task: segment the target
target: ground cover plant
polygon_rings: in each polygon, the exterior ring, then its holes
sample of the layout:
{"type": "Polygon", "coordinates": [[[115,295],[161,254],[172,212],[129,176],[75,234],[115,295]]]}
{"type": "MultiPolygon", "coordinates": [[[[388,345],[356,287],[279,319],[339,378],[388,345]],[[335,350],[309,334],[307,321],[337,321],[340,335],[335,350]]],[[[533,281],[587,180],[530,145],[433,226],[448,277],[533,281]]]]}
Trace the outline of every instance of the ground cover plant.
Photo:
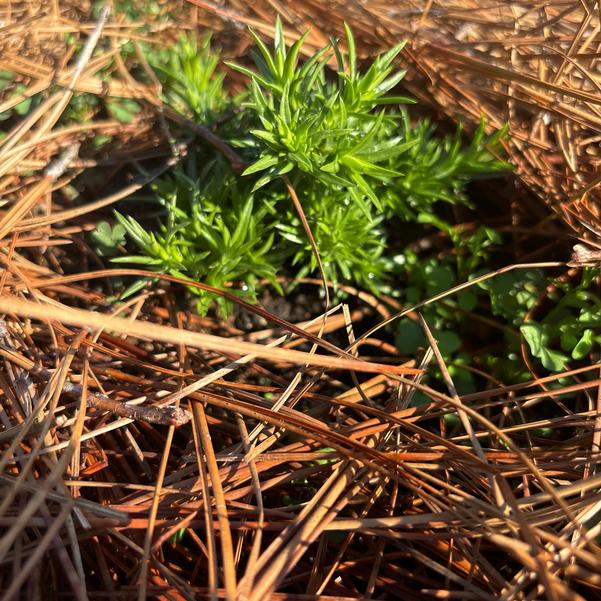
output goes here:
{"type": "MultiPolygon", "coordinates": [[[[420,61],[410,34],[376,49],[364,24],[375,3],[333,3],[331,18],[312,0],[273,12],[275,3],[129,2],[112,5],[15,6],[2,16],[9,32],[0,45],[0,185],[4,193],[0,216],[0,391],[1,397],[0,598],[263,599],[590,599],[598,595],[598,383],[600,290],[595,252],[581,244],[569,260],[574,241],[538,200],[516,184],[523,168],[515,148],[513,113],[464,120],[426,105],[406,61],[420,61]],[[321,27],[308,31],[289,11],[321,18],[321,27]]],[[[422,13],[415,33],[444,8],[422,13]]],[[[545,13],[554,28],[566,6],[545,13]]],[[[449,82],[431,78],[434,96],[449,82]]]]}
{"type": "MultiPolygon", "coordinates": [[[[154,62],[162,81],[165,102],[199,124],[210,123],[227,109],[238,113],[216,130],[220,138],[236,149],[247,166],[240,177],[220,155],[195,152],[176,172],[154,184],[157,199],[167,211],[159,233],[147,232],[134,217],[117,214],[118,220],[144,254],[118,260],[137,262],[179,276],[221,287],[240,280],[248,297],[254,299],[256,281],[267,278],[274,285],[276,275],[290,268],[296,278],[317,272],[319,254],[326,279],[332,283],[347,282],[372,291],[380,289],[390,268],[386,237],[396,220],[425,222],[437,201],[467,202],[463,188],[470,179],[508,169],[509,165],[493,157],[487,149],[497,150],[503,130],[489,137],[484,135],[484,122],[470,143],[464,146],[459,128],[455,135],[439,139],[426,119],[412,126],[407,113],[397,106],[411,100],[389,94],[405,74],[392,68],[403,43],[378,58],[362,73],[358,68],[352,31],[346,28],[347,60],[336,42],[319,50],[305,62],[298,64],[303,36],[287,51],[280,21],[276,23],[276,44],[272,53],[253,31],[257,49],[254,71],[239,65],[229,65],[250,78],[249,87],[234,100],[228,98],[223,86],[224,72],[218,72],[219,57],[206,40],[183,37],[154,62]],[[290,199],[290,188],[297,196],[319,252],[315,252],[290,199]],[[327,63],[336,56],[338,76],[332,76],[327,63]]],[[[198,310],[205,312],[212,297],[202,290],[198,310]]]]}

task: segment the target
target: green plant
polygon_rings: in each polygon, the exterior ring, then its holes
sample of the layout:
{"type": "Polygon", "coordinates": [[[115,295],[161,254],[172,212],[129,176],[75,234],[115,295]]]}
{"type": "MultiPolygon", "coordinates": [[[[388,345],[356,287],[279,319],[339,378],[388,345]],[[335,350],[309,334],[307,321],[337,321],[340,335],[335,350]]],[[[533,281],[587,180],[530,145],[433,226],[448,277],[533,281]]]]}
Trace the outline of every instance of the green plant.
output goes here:
{"type": "MultiPolygon", "coordinates": [[[[526,317],[551,281],[541,270],[531,269],[505,273],[419,309],[432,330],[458,390],[465,393],[475,390],[476,384],[472,373],[466,368],[475,367],[484,368],[492,377],[508,383],[527,380],[529,375],[520,355],[520,328],[529,334],[530,330],[525,325],[526,317]],[[490,346],[490,341],[495,338],[499,341],[494,348],[474,353],[474,348],[468,348],[464,341],[469,340],[471,344],[490,346]],[[493,321],[487,316],[491,313],[498,318],[493,321]],[[478,320],[479,314],[486,319],[482,322],[478,320]]],[[[407,251],[397,258],[399,276],[405,284],[401,298],[406,306],[412,306],[490,270],[482,266],[490,264],[490,254],[493,246],[502,242],[501,235],[491,228],[483,227],[468,235],[448,226],[445,230],[454,244],[454,252],[438,257],[419,258],[415,253],[407,251]]],[[[427,347],[427,338],[418,322],[405,318],[397,324],[396,340],[397,348],[404,354],[412,357],[418,349],[427,347]]],[[[546,357],[553,357],[553,351],[545,348],[546,357]]]]}
{"type": "Polygon", "coordinates": [[[386,98],[385,94],[401,80],[403,71],[391,76],[393,60],[403,47],[402,43],[376,59],[364,76],[358,73],[353,49],[354,44],[350,30],[346,29],[349,48],[349,70],[345,73],[343,56],[334,45],[340,71],[335,83],[326,79],[327,47],[322,49],[301,66],[298,65],[298,54],[306,36],[302,36],[287,53],[280,20],[276,24],[275,48],[273,56],[257,35],[251,32],[261,53],[254,58],[259,73],[237,65],[229,65],[250,77],[251,87],[250,99],[246,104],[256,115],[259,126],[251,131],[259,158],[245,171],[245,175],[265,172],[255,184],[256,189],[281,176],[294,171],[296,176],[307,174],[301,181],[319,182],[323,187],[344,190],[370,215],[365,204],[366,197],[381,210],[381,204],[367,178],[393,177],[399,174],[377,164],[405,150],[400,140],[392,138],[385,140],[385,123],[392,118],[383,111],[373,112],[378,105],[402,101],[402,98],[386,98]]]}
{"type": "MultiPolygon", "coordinates": [[[[469,371],[461,369],[461,365],[472,365],[470,356],[463,347],[463,337],[471,322],[465,319],[465,314],[474,311],[483,294],[481,290],[471,288],[456,295],[425,306],[420,311],[434,334],[440,351],[454,377],[455,384],[460,392],[471,392],[475,387],[474,379],[469,371]]],[[[459,269],[463,255],[446,254],[441,258],[434,257],[420,258],[415,252],[406,251],[396,259],[398,276],[404,283],[401,299],[408,308],[451,288],[460,282],[459,269]]],[[[414,319],[404,318],[396,326],[396,346],[403,355],[413,356],[419,349],[427,347],[427,338],[420,324],[414,319]]],[[[453,236],[457,248],[460,252],[472,247],[472,257],[477,264],[488,258],[487,246],[482,240],[482,232],[479,230],[471,236],[462,236],[454,231],[453,236]]],[[[418,394],[416,401],[421,401],[418,394]]]]}
{"type": "MultiPolygon", "coordinates": [[[[353,282],[365,288],[375,291],[378,283],[385,280],[387,265],[383,255],[385,249],[385,235],[382,216],[367,220],[362,209],[340,194],[340,201],[322,202],[317,198],[304,194],[305,206],[310,227],[318,243],[319,253],[326,273],[335,286],[341,281],[353,282]]],[[[293,256],[291,263],[297,270],[296,277],[301,278],[317,270],[317,259],[296,215],[290,208],[276,227],[293,256]]]]}
{"type": "MultiPolygon", "coordinates": [[[[471,143],[463,147],[459,128],[453,137],[435,139],[433,126],[423,121],[412,127],[407,112],[398,109],[398,104],[411,101],[403,96],[389,95],[405,74],[394,70],[394,60],[404,45],[400,44],[375,59],[364,72],[359,70],[351,30],[346,26],[347,58],[334,41],[301,64],[299,55],[306,33],[287,50],[281,24],[278,19],[273,53],[253,32],[258,50],[254,55],[256,71],[240,65],[229,65],[249,77],[249,89],[241,97],[229,100],[224,90],[224,77],[208,38],[183,37],[167,53],[159,53],[151,59],[161,79],[165,102],[176,111],[203,123],[219,119],[217,134],[238,151],[250,165],[241,177],[234,175],[221,159],[212,158],[206,150],[199,150],[197,158],[155,186],[158,202],[164,207],[165,220],[153,234],[131,217],[119,216],[119,220],[143,254],[132,259],[155,269],[220,287],[231,286],[252,300],[259,279],[275,282],[276,274],[286,269],[296,278],[315,272],[318,263],[282,179],[296,191],[320,253],[326,276],[332,283],[349,282],[375,291],[392,274],[390,258],[386,256],[387,235],[396,219],[424,221],[437,201],[466,202],[461,187],[472,177],[505,169],[508,165],[493,158],[486,146],[497,147],[503,131],[486,138],[483,123],[471,143]],[[196,178],[197,161],[220,165],[196,178]],[[338,73],[332,78],[327,65],[335,57],[338,73]],[[238,108],[230,119],[218,118],[229,107],[238,108]],[[216,251],[222,245],[222,257],[216,251]]],[[[201,293],[200,311],[207,309],[207,295],[201,293]]],[[[443,220],[430,221],[436,228],[448,227],[443,220]]]]}
{"type": "MultiPolygon", "coordinates": [[[[465,392],[473,388],[473,378],[461,366],[474,366],[473,355],[463,344],[463,339],[478,340],[477,333],[469,331],[473,320],[466,320],[465,315],[482,307],[498,318],[496,329],[504,334],[499,350],[478,353],[478,363],[492,376],[507,383],[525,381],[530,375],[521,357],[520,334],[531,354],[548,371],[559,372],[565,369],[570,361],[580,361],[601,350],[601,335],[597,334],[601,323],[601,299],[596,292],[598,285],[598,269],[585,269],[578,284],[551,278],[539,269],[525,269],[498,275],[452,297],[446,298],[421,309],[437,340],[443,357],[449,364],[459,390],[465,392]],[[546,313],[537,310],[534,317],[529,314],[538,306],[544,307],[552,300],[552,306],[546,313]]],[[[481,267],[489,262],[489,245],[500,241],[498,234],[488,228],[481,228],[469,237],[448,228],[448,233],[455,246],[455,254],[421,259],[414,253],[406,252],[401,256],[400,276],[405,283],[402,299],[408,307],[490,270],[481,267]],[[467,279],[461,270],[468,272],[467,279]]],[[[402,353],[410,356],[428,344],[419,323],[406,318],[397,325],[396,344],[402,353]]],[[[484,338],[489,345],[490,332],[484,338]]]]}
{"type": "Polygon", "coordinates": [[[557,282],[555,290],[550,294],[554,303],[552,309],[539,321],[531,319],[521,325],[520,330],[533,356],[537,358],[547,370],[558,372],[564,369],[569,360],[582,360],[600,347],[601,337],[598,333],[601,322],[601,299],[593,292],[598,274],[597,269],[588,269],[583,271],[581,282],[574,286],[567,282],[557,282]]]}
{"type": "Polygon", "coordinates": [[[108,222],[104,221],[99,223],[94,231],[90,235],[98,254],[103,257],[111,257],[116,255],[119,247],[125,244],[125,237],[126,229],[120,224],[116,224],[112,227],[108,222]]]}
{"type": "MultiPolygon", "coordinates": [[[[218,157],[209,162],[199,176],[193,179],[180,170],[175,170],[170,177],[158,181],[153,188],[168,217],[157,232],[148,232],[132,217],[115,213],[119,222],[144,254],[113,259],[113,261],[135,263],[188,280],[200,281],[217,288],[225,289],[230,282],[242,282],[233,292],[254,301],[258,278],[266,278],[278,289],[276,278],[277,259],[272,251],[274,236],[273,218],[274,212],[273,203],[264,197],[259,201],[238,182],[233,174],[226,169],[222,159],[218,157]]],[[[198,296],[197,307],[200,313],[205,313],[215,296],[195,288],[189,288],[198,296]]],[[[229,304],[222,297],[216,297],[217,302],[224,313],[229,312],[229,304]]]]}
{"type": "Polygon", "coordinates": [[[156,71],[163,87],[164,102],[175,111],[193,118],[199,123],[206,123],[211,121],[228,106],[228,96],[223,87],[224,73],[217,71],[219,63],[219,55],[211,49],[210,36],[206,35],[199,41],[193,34],[181,36],[168,52],[157,52],[150,55],[150,62],[156,71]]]}
{"type": "MultiPolygon", "coordinates": [[[[523,324],[526,314],[535,304],[551,280],[539,269],[525,269],[502,274],[479,284],[479,287],[487,291],[490,298],[492,314],[502,318],[513,327],[517,328],[523,324]]],[[[475,271],[474,276],[478,276],[481,272],[475,271]]]]}
{"type": "Polygon", "coordinates": [[[456,194],[464,183],[473,176],[507,169],[509,165],[494,159],[485,146],[495,147],[506,130],[502,130],[487,139],[483,123],[469,146],[463,150],[460,127],[453,138],[437,139],[433,138],[434,128],[425,120],[413,128],[405,111],[384,111],[383,106],[412,102],[408,97],[387,95],[403,78],[405,71],[393,72],[393,61],[403,47],[403,42],[376,58],[364,74],[358,70],[352,31],[345,26],[348,57],[346,62],[336,42],[331,45],[338,64],[338,77],[332,82],[327,77],[328,47],[323,48],[302,65],[298,66],[298,55],[305,37],[301,37],[287,52],[280,21],[277,21],[273,56],[255,33],[254,38],[260,51],[254,58],[258,72],[236,65],[229,65],[250,77],[250,98],[245,104],[255,114],[260,126],[250,131],[258,158],[246,171],[246,175],[264,172],[255,185],[255,189],[282,175],[291,173],[299,186],[318,182],[323,188],[345,191],[355,203],[362,206],[368,218],[373,216],[367,202],[371,201],[379,213],[396,214],[405,219],[412,216],[403,210],[412,205],[421,210],[437,200],[455,202],[464,197],[456,194]]]}
{"type": "MultiPolygon", "coordinates": [[[[489,137],[485,135],[485,122],[483,118],[470,143],[465,147],[462,142],[462,127],[458,126],[454,135],[441,138],[435,137],[435,127],[427,120],[420,121],[412,128],[407,111],[401,111],[400,116],[402,139],[407,151],[398,155],[389,166],[402,175],[393,179],[381,192],[390,211],[402,219],[407,220],[417,219],[421,221],[432,215],[429,211],[433,204],[440,200],[452,203],[470,204],[463,190],[469,181],[509,169],[510,165],[493,157],[489,150],[497,148],[501,139],[507,135],[507,127],[502,128],[489,137]]],[[[438,227],[438,223],[431,222],[438,227]]]]}

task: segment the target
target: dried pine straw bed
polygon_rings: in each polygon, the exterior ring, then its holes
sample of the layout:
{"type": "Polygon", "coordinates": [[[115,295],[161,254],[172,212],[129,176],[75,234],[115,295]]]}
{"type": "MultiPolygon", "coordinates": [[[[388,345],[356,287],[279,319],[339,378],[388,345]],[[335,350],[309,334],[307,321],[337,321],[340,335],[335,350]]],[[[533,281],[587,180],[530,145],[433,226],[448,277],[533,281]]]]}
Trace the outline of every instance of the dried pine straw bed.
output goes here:
{"type": "MultiPolygon", "coordinates": [[[[293,324],[264,309],[254,308],[269,325],[249,336],[216,319],[181,310],[182,285],[161,285],[116,307],[111,304],[107,270],[100,270],[80,235],[93,229],[104,209],[144,186],[174,163],[163,133],[170,115],[160,113],[157,89],[137,83],[119,61],[108,85],[96,74],[115,58],[119,43],[142,34],[120,14],[94,19],[85,3],[6,1],[0,9],[0,69],[12,69],[26,85],[25,96],[51,88],[42,103],[0,143],[0,186],[3,202],[0,218],[0,384],[1,392],[0,599],[339,599],[601,599],[600,527],[601,474],[597,474],[601,428],[601,392],[596,363],[570,373],[582,382],[567,389],[557,382],[565,373],[510,387],[499,386],[460,398],[449,379],[446,394],[421,385],[419,369],[437,363],[449,377],[434,341],[422,364],[400,365],[396,350],[374,332],[355,342],[355,328],[390,318],[390,309],[368,295],[350,289],[353,311],[340,307],[293,324]],[[146,110],[125,126],[109,118],[97,118],[76,129],[55,126],[75,91],[144,99],[146,110]],[[559,418],[525,422],[522,411],[578,390],[585,401],[559,418]],[[69,203],[70,181],[96,168],[111,185],[104,194],[69,203]],[[77,158],[77,148],[101,132],[121,142],[111,158],[77,158]],[[114,52],[86,57],[65,45],[65,34],[109,41],[114,52]],[[119,173],[122,166],[151,158],[155,167],[129,180],[119,173]],[[548,426],[569,434],[551,439],[536,438],[531,430],[548,426]],[[462,433],[449,437],[444,414],[457,413],[462,433]],[[417,408],[409,405],[416,388],[428,394],[430,402],[417,408]]],[[[248,44],[242,26],[249,24],[269,38],[275,12],[280,12],[291,37],[313,24],[309,42],[317,48],[347,20],[352,25],[366,55],[406,37],[409,92],[447,116],[475,124],[483,111],[492,129],[510,121],[512,136],[506,147],[522,181],[561,219],[562,229],[592,236],[597,229],[601,103],[598,55],[601,3],[592,1],[500,2],[269,1],[212,3],[197,0],[166,5],[181,27],[213,27],[232,54],[244,54],[248,44]]],[[[168,37],[172,32],[157,22],[144,36],[168,37]]],[[[0,112],[12,107],[2,100],[0,112]]]]}

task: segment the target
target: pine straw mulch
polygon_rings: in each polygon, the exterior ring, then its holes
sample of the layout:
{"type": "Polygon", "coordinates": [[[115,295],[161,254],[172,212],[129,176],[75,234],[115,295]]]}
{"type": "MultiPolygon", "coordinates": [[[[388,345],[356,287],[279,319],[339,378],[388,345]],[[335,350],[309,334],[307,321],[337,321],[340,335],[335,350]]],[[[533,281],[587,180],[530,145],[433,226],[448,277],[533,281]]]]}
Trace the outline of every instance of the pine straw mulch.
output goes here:
{"type": "MultiPolygon", "coordinates": [[[[55,1],[5,4],[1,9],[0,68],[13,70],[27,86],[26,95],[46,90],[42,104],[12,128],[0,146],[0,184],[4,205],[0,220],[0,301],[1,411],[0,599],[192,599],[205,598],[252,599],[592,599],[601,596],[599,522],[601,476],[596,475],[601,430],[598,364],[514,386],[497,385],[468,396],[458,397],[434,341],[420,364],[406,363],[371,324],[385,321],[398,306],[349,289],[350,305],[293,324],[262,308],[249,308],[269,325],[248,335],[214,317],[201,318],[185,309],[181,286],[163,284],[115,307],[107,276],[141,275],[134,270],[106,270],[86,245],[86,235],[110,207],[162,173],[175,161],[164,135],[170,116],[159,111],[158,89],[137,83],[117,56],[118,43],[141,34],[118,14],[99,26],[82,4],[55,1]],[[99,113],[79,127],[56,126],[74,91],[144,99],[146,109],[126,126],[99,113]],[[98,34],[104,53],[84,58],[65,43],[65,32],[88,40],[98,34]],[[415,369],[437,364],[447,380],[445,393],[424,386],[415,369]],[[89,140],[99,132],[114,137],[112,156],[95,156],[89,140]],[[96,172],[98,181],[75,198],[73,180],[96,172]],[[547,404],[565,410],[561,418],[530,417],[547,404]],[[108,86],[96,74],[113,60],[115,68],[108,86]],[[418,388],[431,402],[414,408],[410,403],[418,388]],[[535,428],[553,427],[554,438],[536,438],[535,428]],[[462,427],[450,430],[444,415],[457,414],[462,427]],[[567,408],[560,397],[567,392],[581,395],[567,408]],[[568,374],[580,382],[567,388],[560,379],[568,374]],[[355,330],[368,331],[355,346],[355,330]]],[[[594,228],[599,105],[595,69],[600,5],[586,2],[505,3],[451,2],[263,2],[217,5],[197,1],[170,7],[182,26],[212,25],[238,54],[248,44],[238,25],[249,23],[268,36],[275,9],[297,30],[316,23],[310,40],[317,46],[347,18],[369,53],[408,36],[409,89],[450,116],[477,119],[483,110],[494,128],[509,119],[513,135],[507,147],[522,179],[558,214],[580,231],[583,222],[594,228]]],[[[172,35],[157,21],[145,36],[172,35]]],[[[0,103],[3,111],[18,101],[0,103]]]]}

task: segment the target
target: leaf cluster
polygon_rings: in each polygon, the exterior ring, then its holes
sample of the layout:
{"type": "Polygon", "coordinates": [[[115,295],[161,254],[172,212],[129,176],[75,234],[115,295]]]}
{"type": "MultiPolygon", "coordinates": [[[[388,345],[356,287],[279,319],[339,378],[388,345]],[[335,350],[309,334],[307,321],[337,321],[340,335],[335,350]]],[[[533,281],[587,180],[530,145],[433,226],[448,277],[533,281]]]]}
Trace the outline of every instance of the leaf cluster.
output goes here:
{"type": "Polygon", "coordinates": [[[392,177],[398,174],[379,165],[390,157],[403,152],[396,139],[385,139],[385,125],[390,119],[383,110],[373,112],[378,105],[391,102],[399,103],[403,98],[387,98],[385,94],[400,81],[404,72],[391,75],[393,60],[402,49],[403,43],[376,59],[364,75],[358,72],[354,52],[354,43],[350,29],[346,28],[349,51],[349,69],[344,73],[344,58],[334,44],[339,69],[338,78],[332,82],[325,77],[330,47],[323,48],[302,65],[297,64],[299,52],[307,33],[295,42],[288,53],[285,46],[281,23],[277,24],[273,56],[257,35],[252,32],[261,54],[255,54],[256,72],[238,65],[229,65],[250,77],[250,97],[246,104],[255,114],[260,126],[250,131],[259,159],[245,171],[246,175],[265,172],[255,185],[256,189],[292,171],[309,176],[296,180],[315,182],[328,188],[344,191],[358,204],[365,205],[366,197],[381,210],[381,204],[368,179],[392,177]]]}
{"type": "MultiPolygon", "coordinates": [[[[506,382],[515,382],[527,379],[529,375],[521,359],[519,328],[524,325],[527,314],[544,293],[551,280],[539,270],[531,269],[503,274],[419,309],[432,330],[459,392],[467,393],[476,389],[474,378],[467,367],[484,367],[493,377],[506,382]],[[502,333],[501,345],[477,353],[477,364],[473,359],[475,348],[467,348],[464,341],[469,340],[471,344],[490,346],[490,340],[495,338],[495,332],[502,333]],[[477,315],[491,313],[499,318],[493,330],[484,332],[488,328],[477,321],[477,315]]],[[[493,246],[502,242],[501,234],[487,227],[482,227],[469,235],[454,230],[448,234],[455,246],[455,252],[421,259],[415,253],[407,251],[397,258],[398,276],[405,284],[401,297],[405,306],[412,306],[443,292],[468,279],[489,271],[490,254],[493,246]],[[462,272],[466,265],[471,269],[467,278],[462,272]]],[[[405,317],[397,326],[396,345],[402,353],[412,357],[418,349],[427,347],[427,341],[420,324],[405,317]]],[[[486,323],[493,323],[488,317],[486,323]]]]}
{"type": "Polygon", "coordinates": [[[182,35],[170,52],[152,53],[149,57],[162,85],[164,103],[175,111],[193,118],[199,123],[209,123],[228,107],[229,100],[223,84],[225,75],[218,70],[219,62],[219,54],[211,50],[211,35],[206,35],[199,40],[194,34],[182,35]]]}
{"type": "MultiPolygon", "coordinates": [[[[434,334],[443,357],[453,372],[454,380],[461,392],[471,391],[474,387],[473,378],[468,371],[457,369],[453,365],[471,364],[470,356],[463,351],[462,335],[465,331],[466,313],[474,310],[479,300],[478,289],[468,289],[457,295],[423,307],[420,311],[434,334]]],[[[421,258],[413,251],[408,250],[395,258],[398,279],[404,283],[401,296],[404,305],[409,307],[419,303],[451,288],[459,282],[458,269],[458,257],[448,254],[439,258],[435,257],[421,258]]],[[[396,346],[403,355],[412,356],[419,350],[428,347],[426,335],[418,321],[406,317],[399,322],[396,328],[396,346]]],[[[458,248],[464,248],[469,238],[476,239],[480,237],[478,232],[470,237],[457,238],[458,248]]],[[[486,251],[481,248],[481,258],[487,258],[486,251]]]]}
{"type": "MultiPolygon", "coordinates": [[[[133,217],[115,213],[119,222],[141,251],[140,255],[121,257],[113,261],[134,263],[188,280],[202,282],[216,288],[226,289],[231,281],[242,284],[232,291],[249,300],[254,300],[257,280],[266,279],[278,290],[276,275],[280,263],[272,250],[274,239],[274,202],[266,198],[256,199],[250,191],[240,184],[219,156],[207,163],[198,177],[193,178],[182,170],[175,170],[170,177],[158,181],[153,187],[159,202],[165,209],[166,220],[160,224],[157,231],[148,231],[133,217]]],[[[198,296],[197,306],[199,313],[205,313],[214,298],[223,312],[227,314],[229,307],[225,299],[194,288],[189,289],[198,296]]]]}
{"type": "Polygon", "coordinates": [[[594,292],[598,271],[589,269],[584,271],[581,282],[574,286],[567,282],[557,282],[552,293],[554,303],[552,309],[540,320],[531,319],[521,325],[520,330],[533,356],[537,358],[547,370],[557,372],[562,371],[570,360],[583,360],[595,351],[599,352],[601,337],[598,332],[601,325],[601,298],[594,292]]]}
{"type": "Polygon", "coordinates": [[[475,176],[494,173],[508,168],[507,164],[494,158],[486,148],[496,148],[507,131],[501,130],[487,138],[482,123],[471,143],[464,149],[460,127],[454,136],[438,139],[434,135],[435,128],[425,119],[412,127],[407,111],[399,110],[399,104],[414,102],[408,97],[387,95],[405,76],[404,70],[394,72],[394,61],[403,47],[403,42],[376,58],[364,74],[359,71],[352,32],[345,26],[348,55],[346,61],[336,41],[319,51],[302,65],[298,64],[298,56],[306,34],[294,43],[288,52],[285,46],[281,24],[277,21],[273,54],[253,32],[259,52],[254,55],[256,71],[237,65],[229,65],[250,77],[250,96],[245,105],[255,113],[259,126],[252,130],[249,145],[254,145],[259,158],[247,169],[246,174],[263,173],[254,186],[259,187],[285,174],[293,173],[299,186],[319,184],[343,192],[364,210],[368,219],[373,213],[412,218],[438,200],[453,202],[466,199],[461,193],[462,186],[475,176]],[[329,50],[334,55],[338,69],[336,79],[329,78],[327,68],[331,58],[329,50]]]}
{"type": "MultiPolygon", "coordinates": [[[[503,131],[486,138],[483,123],[472,142],[464,146],[460,129],[452,137],[436,138],[433,126],[425,121],[412,126],[408,114],[398,106],[409,98],[392,94],[405,73],[393,68],[403,43],[376,58],[364,71],[359,68],[351,29],[346,27],[346,56],[335,40],[302,63],[299,58],[306,34],[287,49],[281,25],[278,19],[273,51],[255,34],[254,70],[242,65],[229,65],[249,77],[248,91],[240,98],[228,99],[218,58],[208,38],[183,37],[165,53],[159,53],[150,58],[162,82],[165,102],[175,110],[195,118],[200,123],[219,119],[218,135],[241,153],[250,165],[242,178],[234,176],[220,160],[199,149],[200,160],[220,168],[204,171],[200,179],[185,168],[155,186],[158,201],[164,208],[166,218],[156,232],[149,232],[131,216],[119,220],[141,251],[149,267],[221,287],[229,285],[254,291],[254,282],[264,278],[275,282],[275,273],[288,272],[297,278],[317,271],[317,261],[281,178],[285,178],[296,191],[313,234],[328,278],[334,283],[347,282],[375,290],[392,275],[387,249],[387,235],[396,219],[425,221],[436,201],[465,202],[462,187],[472,177],[505,169],[506,164],[493,158],[486,147],[497,147],[503,131]],[[218,268],[216,251],[207,246],[209,237],[224,248],[223,268],[218,268]],[[227,121],[219,115],[233,106],[235,116],[227,121]],[[240,230],[244,229],[232,247],[231,233],[240,230]],[[333,74],[328,65],[333,61],[337,70],[333,74]],[[227,193],[219,191],[224,181],[227,193]]],[[[436,227],[445,227],[443,221],[431,223],[436,227]]]]}

